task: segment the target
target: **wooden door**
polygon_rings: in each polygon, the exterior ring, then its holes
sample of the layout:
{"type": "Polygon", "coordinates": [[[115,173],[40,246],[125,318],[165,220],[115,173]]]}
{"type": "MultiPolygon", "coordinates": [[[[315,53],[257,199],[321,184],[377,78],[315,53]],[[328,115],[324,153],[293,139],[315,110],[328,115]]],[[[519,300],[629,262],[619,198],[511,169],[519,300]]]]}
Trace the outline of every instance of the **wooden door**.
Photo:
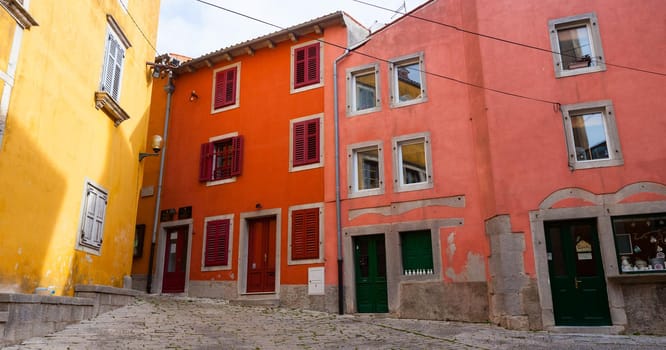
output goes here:
{"type": "Polygon", "coordinates": [[[184,292],[187,267],[188,230],[186,226],[167,228],[164,258],[164,264],[162,290],[163,293],[180,293],[184,292]]]}
{"type": "Polygon", "coordinates": [[[276,219],[273,217],[248,220],[248,249],[247,280],[246,291],[249,293],[266,292],[275,292],[276,260],[276,219]]]}
{"type": "Polygon", "coordinates": [[[593,326],[610,325],[610,317],[607,293],[595,219],[584,220],[549,222],[545,223],[545,229],[549,270],[555,320],[556,325],[581,326],[593,326]]]}
{"type": "Polygon", "coordinates": [[[388,312],[385,241],[383,233],[378,235],[372,235],[355,237],[353,241],[354,249],[355,277],[357,311],[361,313],[384,313],[388,312]]]}

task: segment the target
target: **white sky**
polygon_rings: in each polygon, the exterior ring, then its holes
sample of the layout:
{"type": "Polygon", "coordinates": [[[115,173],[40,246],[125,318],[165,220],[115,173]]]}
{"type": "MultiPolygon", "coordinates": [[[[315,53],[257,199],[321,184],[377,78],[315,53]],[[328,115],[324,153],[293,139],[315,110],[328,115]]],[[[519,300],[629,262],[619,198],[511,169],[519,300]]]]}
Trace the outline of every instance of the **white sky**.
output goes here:
{"type": "MultiPolygon", "coordinates": [[[[192,0],[161,0],[161,11],[160,15],[157,48],[159,53],[176,53],[195,58],[210,52],[273,32],[280,29],[192,0]]],[[[362,24],[373,31],[394,20],[398,17],[393,13],[350,0],[243,0],[239,1],[225,0],[204,0],[210,3],[269,22],[284,28],[293,26],[342,9],[362,24]]],[[[403,0],[363,0],[386,8],[397,9],[403,5],[403,0]]],[[[408,12],[428,0],[404,0],[408,12]]]]}

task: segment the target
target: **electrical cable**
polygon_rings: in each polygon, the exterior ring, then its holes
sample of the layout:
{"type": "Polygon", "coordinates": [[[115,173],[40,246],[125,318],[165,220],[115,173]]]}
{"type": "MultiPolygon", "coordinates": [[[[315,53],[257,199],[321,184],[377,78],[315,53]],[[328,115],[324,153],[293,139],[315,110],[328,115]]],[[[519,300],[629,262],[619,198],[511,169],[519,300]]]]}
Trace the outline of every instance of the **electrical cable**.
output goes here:
{"type": "MultiPolygon", "coordinates": [[[[439,25],[468,34],[513,45],[519,46],[558,55],[581,59],[582,57],[568,55],[555,51],[528,44],[489,35],[460,28],[454,25],[417,16],[408,12],[403,15],[430,23],[439,25]]],[[[666,73],[659,72],[646,69],[611,63],[601,60],[597,57],[593,57],[592,59],[598,62],[602,62],[606,65],[640,72],[662,76],[666,76],[666,73]]],[[[380,9],[394,13],[403,14],[394,10],[360,0],[352,0],[355,2],[380,9]]]]}
{"type": "Polygon", "coordinates": [[[153,50],[155,52],[156,56],[161,56],[156,48],[151,42],[147,36],[138,24],[137,22],[131,14],[126,6],[124,2],[120,1],[120,3],[123,8],[130,18],[134,24],[148,44],[153,50]]]}
{"type": "MultiPolygon", "coordinates": [[[[441,74],[418,69],[415,69],[418,71],[428,75],[452,81],[461,84],[502,94],[509,96],[545,103],[552,105],[555,110],[559,110],[560,103],[556,101],[552,101],[544,99],[527,96],[516,93],[501,90],[487,87],[477,84],[468,82],[441,74]]],[[[194,0],[196,1],[209,6],[234,14],[283,30],[287,29],[272,23],[232,10],[226,8],[222,6],[208,2],[204,0],[194,0]]],[[[381,58],[367,53],[361,52],[357,48],[349,50],[363,56],[387,63],[391,64],[392,62],[387,59],[381,58]]],[[[339,48],[344,50],[347,49],[345,46],[338,44],[326,41],[322,39],[316,39],[321,43],[339,48]]]]}

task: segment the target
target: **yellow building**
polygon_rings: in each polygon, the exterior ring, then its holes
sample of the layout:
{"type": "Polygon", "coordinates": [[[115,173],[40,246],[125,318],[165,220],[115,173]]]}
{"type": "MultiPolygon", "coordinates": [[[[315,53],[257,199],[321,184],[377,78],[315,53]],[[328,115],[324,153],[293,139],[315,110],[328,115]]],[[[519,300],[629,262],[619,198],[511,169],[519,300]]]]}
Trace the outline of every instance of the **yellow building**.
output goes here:
{"type": "Polygon", "coordinates": [[[136,211],[144,163],[158,160],[152,157],[139,162],[139,153],[146,151],[148,120],[152,79],[147,62],[154,59],[160,1],[119,0],[65,1],[0,0],[0,293],[32,293],[46,288],[58,295],[72,295],[76,284],[94,284],[121,287],[125,276],[131,271],[136,211]]]}

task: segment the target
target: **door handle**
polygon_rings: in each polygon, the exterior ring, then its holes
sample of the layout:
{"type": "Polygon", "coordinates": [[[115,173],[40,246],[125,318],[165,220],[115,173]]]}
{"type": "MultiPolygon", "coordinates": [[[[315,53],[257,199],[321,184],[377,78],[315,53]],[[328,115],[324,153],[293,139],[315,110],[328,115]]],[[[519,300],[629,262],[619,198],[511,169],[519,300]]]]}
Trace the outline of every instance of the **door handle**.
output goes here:
{"type": "Polygon", "coordinates": [[[575,286],[576,289],[579,289],[579,286],[581,282],[582,281],[577,278],[574,278],[575,286]]]}

